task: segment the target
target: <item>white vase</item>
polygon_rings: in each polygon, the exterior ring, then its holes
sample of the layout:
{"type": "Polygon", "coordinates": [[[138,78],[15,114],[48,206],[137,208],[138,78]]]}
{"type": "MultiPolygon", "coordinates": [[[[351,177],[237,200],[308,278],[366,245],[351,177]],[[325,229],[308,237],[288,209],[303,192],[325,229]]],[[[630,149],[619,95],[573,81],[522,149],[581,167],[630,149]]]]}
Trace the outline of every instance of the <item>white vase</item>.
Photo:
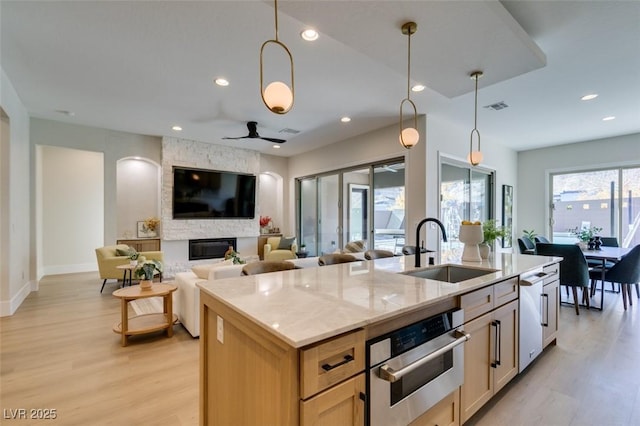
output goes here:
{"type": "Polygon", "coordinates": [[[130,260],[130,266],[133,267],[137,266],[138,261],[136,260],[130,260]]]}
{"type": "Polygon", "coordinates": [[[479,250],[479,244],[484,240],[482,225],[460,225],[459,240],[464,243],[462,259],[464,261],[481,262],[482,260],[479,250]]]}

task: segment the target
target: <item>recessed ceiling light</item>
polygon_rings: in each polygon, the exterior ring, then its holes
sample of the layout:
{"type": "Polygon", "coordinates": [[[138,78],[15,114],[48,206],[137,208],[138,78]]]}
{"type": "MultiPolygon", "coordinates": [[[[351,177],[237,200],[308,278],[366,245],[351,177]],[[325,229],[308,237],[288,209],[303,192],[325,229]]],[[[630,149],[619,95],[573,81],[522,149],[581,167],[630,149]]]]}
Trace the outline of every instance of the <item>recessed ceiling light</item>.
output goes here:
{"type": "Polygon", "coordinates": [[[175,125],[176,126],[172,126],[172,130],[177,131],[182,131],[182,127],[175,125]]]}
{"type": "Polygon", "coordinates": [[[596,93],[592,94],[588,94],[581,97],[581,100],[585,101],[594,99],[598,97],[598,94],[594,94],[596,93]]]}
{"type": "Polygon", "coordinates": [[[341,118],[341,122],[346,123],[350,122],[351,120],[351,118],[347,116],[345,116],[341,118]]]}
{"type": "Polygon", "coordinates": [[[601,120],[604,121],[610,121],[615,119],[617,117],[613,116],[609,116],[605,117],[601,120]]]}
{"type": "Polygon", "coordinates": [[[304,40],[309,41],[314,41],[318,39],[319,35],[317,31],[313,29],[307,29],[303,31],[302,30],[301,36],[304,40]]]}
{"type": "Polygon", "coordinates": [[[223,78],[217,78],[214,80],[217,85],[222,86],[227,86],[229,85],[229,81],[223,78]]]}
{"type": "Polygon", "coordinates": [[[420,92],[424,90],[425,90],[426,86],[425,86],[421,84],[416,84],[418,85],[415,85],[410,89],[414,92],[420,92]]]}
{"type": "Polygon", "coordinates": [[[281,148],[280,145],[273,145],[273,148],[276,149],[280,149],[281,148]]]}

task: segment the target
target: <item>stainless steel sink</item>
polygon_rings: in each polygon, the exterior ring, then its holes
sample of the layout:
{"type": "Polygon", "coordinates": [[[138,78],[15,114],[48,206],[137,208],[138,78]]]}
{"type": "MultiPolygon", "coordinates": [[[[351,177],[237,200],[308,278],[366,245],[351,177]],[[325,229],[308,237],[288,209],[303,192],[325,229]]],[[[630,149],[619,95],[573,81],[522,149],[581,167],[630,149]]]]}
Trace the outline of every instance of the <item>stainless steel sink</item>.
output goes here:
{"type": "Polygon", "coordinates": [[[496,272],[498,270],[492,269],[485,269],[473,268],[456,265],[440,265],[442,266],[437,266],[405,272],[403,274],[412,276],[422,278],[453,283],[457,283],[461,282],[496,272]]]}

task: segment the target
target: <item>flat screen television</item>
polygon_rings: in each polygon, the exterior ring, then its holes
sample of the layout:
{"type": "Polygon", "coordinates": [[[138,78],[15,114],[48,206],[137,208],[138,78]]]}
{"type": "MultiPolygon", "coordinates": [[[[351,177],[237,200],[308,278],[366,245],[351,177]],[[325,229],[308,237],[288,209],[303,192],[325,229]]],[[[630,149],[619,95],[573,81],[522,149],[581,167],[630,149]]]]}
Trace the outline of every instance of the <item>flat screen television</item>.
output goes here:
{"type": "Polygon", "coordinates": [[[240,219],[250,219],[255,218],[256,176],[232,172],[187,168],[173,166],[173,219],[206,219],[217,218],[240,219]]]}

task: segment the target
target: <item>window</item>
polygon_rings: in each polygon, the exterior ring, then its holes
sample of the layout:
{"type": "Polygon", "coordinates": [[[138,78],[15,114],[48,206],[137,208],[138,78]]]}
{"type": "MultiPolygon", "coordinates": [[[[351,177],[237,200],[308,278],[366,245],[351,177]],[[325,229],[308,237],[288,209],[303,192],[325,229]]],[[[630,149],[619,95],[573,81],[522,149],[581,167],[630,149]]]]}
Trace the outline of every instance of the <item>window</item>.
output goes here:
{"type": "Polygon", "coordinates": [[[581,228],[585,224],[602,229],[600,236],[617,237],[621,247],[630,247],[640,244],[640,168],[610,168],[612,169],[594,170],[566,173],[555,173],[550,176],[552,200],[551,205],[551,231],[554,243],[574,243],[576,239],[569,229],[581,228]],[[577,205],[581,208],[571,208],[577,205]]]}

